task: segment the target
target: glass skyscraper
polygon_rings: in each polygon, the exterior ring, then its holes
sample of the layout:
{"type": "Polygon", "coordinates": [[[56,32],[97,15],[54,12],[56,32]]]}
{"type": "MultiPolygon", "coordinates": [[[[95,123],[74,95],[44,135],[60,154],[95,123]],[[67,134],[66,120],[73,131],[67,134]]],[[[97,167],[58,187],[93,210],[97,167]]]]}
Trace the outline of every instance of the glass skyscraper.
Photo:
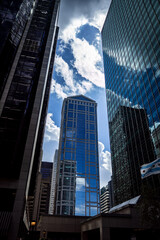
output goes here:
{"type": "Polygon", "coordinates": [[[31,11],[33,10],[33,7],[35,0],[19,0],[15,1],[5,0],[0,2],[0,67],[1,65],[0,74],[0,98],[2,94],[6,83],[9,72],[13,63],[16,52],[24,32],[26,25],[27,22],[31,15],[31,11]]]}
{"type": "MultiPolygon", "coordinates": [[[[115,205],[129,199],[141,193],[141,184],[140,167],[142,164],[150,162],[160,157],[160,65],[160,3],[156,0],[151,1],[133,0],[120,1],[118,0],[112,0],[102,31],[102,40],[104,67],[106,90],[107,105],[109,124],[111,153],[113,180],[113,186],[115,205]]],[[[160,175],[155,175],[142,180],[157,190],[157,195],[160,190],[160,175]]]]}
{"type": "Polygon", "coordinates": [[[53,165],[52,174],[51,184],[50,195],[49,210],[49,212],[47,213],[52,214],[54,213],[55,205],[55,196],[56,190],[55,192],[56,186],[57,171],[58,155],[58,149],[55,150],[53,165]]]}
{"type": "Polygon", "coordinates": [[[57,23],[60,0],[23,0],[11,1],[7,0],[0,2],[0,59],[6,64],[1,64],[0,75],[1,79],[0,84],[0,139],[1,158],[0,179],[0,217],[2,220],[0,227],[0,238],[5,239],[16,239],[19,231],[20,238],[24,228],[26,230],[31,220],[27,208],[28,196],[34,196],[36,176],[41,158],[41,150],[50,89],[56,45],[58,33],[57,23]]]}
{"type": "Polygon", "coordinates": [[[61,122],[61,126],[59,146],[58,165],[58,173],[56,205],[55,213],[59,215],[75,215],[92,216],[100,213],[99,186],[99,172],[98,149],[97,122],[97,104],[95,101],[88,98],[82,95],[65,98],[64,100],[62,109],[61,122]]]}

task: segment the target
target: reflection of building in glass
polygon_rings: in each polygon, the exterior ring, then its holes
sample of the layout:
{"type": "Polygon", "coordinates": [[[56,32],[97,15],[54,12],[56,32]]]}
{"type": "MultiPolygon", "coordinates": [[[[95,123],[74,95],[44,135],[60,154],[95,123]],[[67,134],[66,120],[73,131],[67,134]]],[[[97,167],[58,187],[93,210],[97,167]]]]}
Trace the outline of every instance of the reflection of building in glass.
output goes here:
{"type": "Polygon", "coordinates": [[[143,163],[144,159],[148,158],[153,159],[154,155],[151,150],[153,145],[150,134],[149,128],[146,122],[146,114],[144,109],[139,109],[121,106],[117,110],[117,112],[111,122],[109,122],[112,159],[113,183],[114,199],[114,203],[118,204],[134,197],[140,194],[141,188],[140,182],[141,180],[140,171],[140,167],[143,163]]]}
{"type": "Polygon", "coordinates": [[[51,184],[50,197],[49,210],[49,214],[53,214],[54,213],[55,205],[55,196],[56,184],[57,172],[58,156],[58,150],[55,151],[55,152],[53,164],[52,175],[51,184]]]}
{"type": "Polygon", "coordinates": [[[160,123],[156,124],[158,123],[155,123],[155,126],[152,130],[151,128],[152,137],[155,149],[157,154],[157,158],[160,158],[160,123]]]}
{"type": "MultiPolygon", "coordinates": [[[[126,186],[127,189],[131,191],[129,185],[120,177],[119,172],[127,163],[126,170],[129,178],[130,172],[135,171],[138,165],[152,161],[159,157],[160,145],[159,131],[156,125],[160,123],[160,57],[159,53],[160,49],[160,26],[158,17],[160,14],[159,1],[144,1],[128,0],[124,1],[114,0],[111,4],[102,32],[102,40],[105,76],[107,104],[108,116],[110,124],[110,138],[112,149],[111,154],[113,169],[113,179],[120,180],[119,185],[119,191],[126,186]],[[152,129],[152,133],[155,144],[151,144],[151,137],[149,129],[152,129]],[[130,154],[126,151],[129,145],[132,150],[130,154]],[[129,136],[129,139],[124,139],[129,136]],[[122,162],[118,159],[123,159],[122,162]]],[[[145,181],[159,188],[160,184],[160,177],[158,175],[148,177],[145,181]]],[[[134,180],[130,179],[130,183],[133,189],[131,195],[137,194],[138,186],[138,175],[133,176],[134,180]]],[[[121,201],[119,198],[117,201],[121,201]]]]}
{"type": "Polygon", "coordinates": [[[57,20],[59,4],[59,0],[48,0],[44,1],[40,0],[35,1],[29,0],[21,1],[1,1],[0,8],[0,44],[0,60],[4,61],[5,67],[0,74],[3,80],[0,88],[2,91],[0,102],[0,146],[1,150],[0,187],[0,219],[2,215],[4,220],[0,227],[0,234],[5,232],[7,239],[17,239],[18,231],[23,235],[28,229],[31,219],[27,210],[28,200],[31,203],[30,199],[34,196],[35,185],[35,181],[41,155],[42,140],[48,101],[49,97],[50,85],[52,77],[53,64],[58,33],[57,20]]]}
{"type": "Polygon", "coordinates": [[[99,174],[98,151],[97,126],[97,106],[96,102],[84,96],[80,95],[79,96],[71,97],[66,98],[63,103],[62,113],[61,128],[59,147],[59,165],[57,189],[56,210],[56,214],[78,215],[91,216],[98,214],[100,212],[99,199],[99,174]]]}

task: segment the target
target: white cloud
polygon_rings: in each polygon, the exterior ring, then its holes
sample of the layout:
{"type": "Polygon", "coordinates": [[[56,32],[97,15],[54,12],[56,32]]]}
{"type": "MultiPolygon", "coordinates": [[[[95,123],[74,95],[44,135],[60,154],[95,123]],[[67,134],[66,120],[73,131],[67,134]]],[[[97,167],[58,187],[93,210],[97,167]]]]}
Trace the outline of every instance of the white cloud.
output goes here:
{"type": "Polygon", "coordinates": [[[106,10],[102,10],[104,11],[99,11],[96,13],[94,14],[96,15],[92,16],[94,17],[89,20],[89,24],[97,28],[101,31],[106,17],[106,10]]]}
{"type": "Polygon", "coordinates": [[[77,206],[76,204],[75,211],[75,215],[82,215],[80,216],[85,215],[85,204],[81,204],[83,205],[79,205],[77,206]]]}
{"type": "MultiPolygon", "coordinates": [[[[95,21],[97,21],[94,19],[97,19],[96,14],[95,18],[88,19],[83,16],[79,18],[73,18],[70,23],[61,33],[60,35],[61,43],[60,45],[62,45],[70,44],[74,58],[73,65],[77,70],[77,71],[81,76],[89,81],[95,85],[95,86],[103,88],[105,87],[105,83],[103,69],[103,64],[102,57],[99,53],[97,49],[100,48],[100,34],[95,36],[96,46],[90,44],[84,39],[80,39],[76,37],[76,34],[80,31],[80,27],[88,23],[88,24],[92,25],[96,27],[95,21]]],[[[56,66],[55,65],[55,70],[57,65],[57,70],[62,71],[61,75],[65,76],[66,72],[68,77],[74,73],[69,72],[65,65],[63,66],[62,62],[62,58],[58,57],[55,62],[56,66]],[[61,68],[60,69],[59,64],[61,64],[61,68]]],[[[99,18],[98,19],[100,18],[101,14],[99,14],[99,18]]],[[[60,46],[60,50],[62,47],[60,46]]],[[[66,83],[68,82],[67,80],[66,83]]]]}
{"type": "Polygon", "coordinates": [[[55,63],[55,71],[62,76],[64,80],[66,85],[71,87],[74,92],[76,90],[74,85],[73,74],[73,70],[69,68],[69,64],[68,66],[67,62],[64,61],[63,58],[57,55],[56,54],[55,63]]]}
{"type": "Polygon", "coordinates": [[[76,38],[76,34],[79,32],[79,28],[84,25],[88,23],[88,20],[84,17],[79,17],[81,18],[76,18],[72,19],[71,23],[64,29],[62,29],[64,30],[60,32],[59,38],[63,40],[64,44],[70,43],[69,42],[70,40],[74,40],[76,38]]]}
{"type": "Polygon", "coordinates": [[[102,188],[102,187],[107,185],[112,173],[111,164],[111,154],[110,152],[105,150],[104,144],[102,142],[98,142],[99,152],[99,159],[100,175],[100,188],[102,188]]]}
{"type": "Polygon", "coordinates": [[[55,65],[54,65],[56,73],[63,78],[64,82],[63,84],[59,84],[55,79],[52,79],[51,88],[51,94],[54,93],[56,93],[58,98],[62,98],[63,99],[67,97],[68,95],[85,94],[91,90],[93,86],[92,82],[86,80],[78,81],[74,80],[73,69],[71,69],[68,63],[64,61],[65,60],[61,57],[57,55],[55,59],[55,65]]]}
{"type": "Polygon", "coordinates": [[[59,140],[60,128],[58,126],[57,127],[55,123],[52,119],[53,114],[52,113],[48,113],[47,116],[45,129],[44,140],[47,142],[51,141],[55,141],[58,142],[59,140]]]}
{"type": "Polygon", "coordinates": [[[80,75],[84,78],[85,78],[94,84],[95,86],[104,88],[105,85],[104,76],[103,70],[100,70],[98,66],[97,68],[97,64],[102,64],[102,58],[97,49],[92,45],[91,45],[84,39],[75,38],[73,42],[72,40],[71,46],[75,60],[74,62],[74,66],[77,70],[80,75]]]}
{"type": "Polygon", "coordinates": [[[63,99],[67,97],[67,94],[65,92],[67,91],[67,87],[63,87],[63,86],[56,82],[56,80],[52,79],[51,86],[51,94],[55,92],[56,93],[58,98],[62,98],[63,99]]]}
{"type": "Polygon", "coordinates": [[[66,0],[68,1],[63,0],[62,2],[61,0],[60,15],[59,21],[60,27],[60,29],[64,30],[63,29],[67,28],[68,25],[70,25],[73,19],[79,19],[83,18],[86,19],[95,26],[99,28],[102,28],[105,16],[106,16],[111,0],[66,0]]]}
{"type": "Polygon", "coordinates": [[[78,178],[77,176],[76,181],[76,191],[84,191],[85,189],[85,178],[78,178]]]}

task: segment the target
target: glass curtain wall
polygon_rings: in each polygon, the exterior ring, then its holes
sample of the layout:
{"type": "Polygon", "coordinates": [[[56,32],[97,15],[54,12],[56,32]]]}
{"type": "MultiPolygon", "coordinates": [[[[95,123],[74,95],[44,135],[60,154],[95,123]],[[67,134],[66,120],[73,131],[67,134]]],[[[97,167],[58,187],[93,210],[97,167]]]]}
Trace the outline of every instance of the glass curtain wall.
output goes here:
{"type": "Polygon", "coordinates": [[[83,96],[77,96],[73,97],[70,97],[64,100],[62,112],[61,132],[60,136],[59,153],[59,175],[57,191],[56,214],[78,215],[91,216],[98,214],[100,212],[99,207],[99,174],[98,151],[97,128],[97,106],[96,102],[87,98],[83,96]]]}
{"type": "MultiPolygon", "coordinates": [[[[148,1],[127,0],[125,1],[113,0],[110,7],[107,17],[102,30],[102,40],[106,90],[107,105],[109,122],[113,179],[114,192],[115,200],[115,204],[118,204],[141,193],[141,188],[140,165],[150,162],[160,157],[160,5],[158,0],[148,1]]],[[[146,179],[155,188],[159,191],[160,178],[157,174],[146,179]]]]}

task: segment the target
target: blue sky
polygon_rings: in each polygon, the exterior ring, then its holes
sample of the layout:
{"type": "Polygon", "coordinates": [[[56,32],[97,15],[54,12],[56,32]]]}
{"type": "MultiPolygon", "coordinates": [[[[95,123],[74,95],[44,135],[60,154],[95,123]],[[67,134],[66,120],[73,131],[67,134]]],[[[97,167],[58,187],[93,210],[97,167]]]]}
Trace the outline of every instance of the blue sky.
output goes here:
{"type": "Polygon", "coordinates": [[[105,88],[102,53],[101,44],[101,38],[100,31],[102,27],[109,7],[110,1],[106,0],[90,0],[86,1],[82,0],[62,0],[61,3],[59,22],[60,29],[56,53],[50,97],[45,132],[43,147],[43,161],[53,161],[54,153],[58,146],[60,127],[62,102],[64,98],[69,96],[73,96],[78,94],[82,94],[94,100],[98,103],[98,129],[99,151],[100,179],[100,187],[106,185],[110,179],[111,173],[110,148],[108,130],[107,112],[105,92],[105,88]]]}

